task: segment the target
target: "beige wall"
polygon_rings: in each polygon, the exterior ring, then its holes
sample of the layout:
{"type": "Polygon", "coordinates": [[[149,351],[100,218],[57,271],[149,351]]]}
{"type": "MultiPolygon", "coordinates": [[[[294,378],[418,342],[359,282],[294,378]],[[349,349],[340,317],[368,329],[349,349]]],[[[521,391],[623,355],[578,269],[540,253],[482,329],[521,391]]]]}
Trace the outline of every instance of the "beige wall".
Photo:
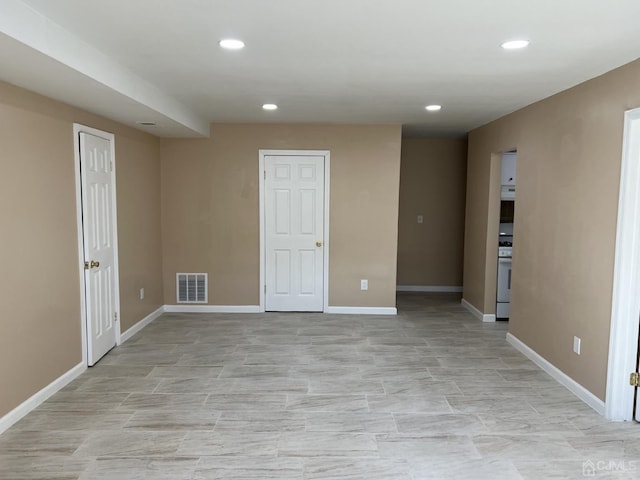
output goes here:
{"type": "Polygon", "coordinates": [[[81,340],[73,139],[73,121],[115,133],[117,173],[122,294],[121,311],[123,331],[163,303],[160,272],[161,252],[159,225],[159,180],[158,139],[7,84],[0,83],[0,222],[0,383],[0,417],[82,361],[81,340]],[[147,299],[142,303],[130,292],[140,282],[147,287],[147,299]]]}
{"type": "Polygon", "coordinates": [[[402,143],[398,229],[398,262],[397,281],[399,285],[432,286],[462,286],[464,222],[467,151],[467,139],[432,138],[403,138],[402,143]],[[417,224],[417,215],[423,215],[423,224],[417,224]]]}
{"type": "Polygon", "coordinates": [[[162,139],[161,144],[162,170],[162,213],[165,304],[175,304],[175,272],[209,272],[209,303],[223,305],[259,305],[259,244],[258,149],[330,150],[330,278],[329,304],[333,306],[395,307],[398,200],[401,135],[400,126],[246,125],[213,124],[210,139],[162,139]],[[369,291],[360,291],[361,278],[369,279],[369,291]]]}
{"type": "Polygon", "coordinates": [[[516,200],[510,332],[601,399],[605,396],[616,222],[623,129],[623,112],[640,105],[640,60],[625,66],[500,119],[470,133],[466,216],[464,298],[484,312],[491,312],[494,299],[486,293],[494,286],[486,283],[495,267],[496,209],[497,196],[491,184],[491,154],[513,147],[518,148],[517,196],[516,200]],[[572,352],[573,335],[582,337],[582,353],[579,357],[572,352]]]}
{"type": "Polygon", "coordinates": [[[161,225],[160,166],[159,139],[149,136],[141,136],[136,133],[135,138],[116,132],[118,218],[121,320],[121,332],[125,331],[164,304],[162,282],[162,256],[161,225]],[[140,288],[145,289],[143,301],[140,298],[140,288]]]}

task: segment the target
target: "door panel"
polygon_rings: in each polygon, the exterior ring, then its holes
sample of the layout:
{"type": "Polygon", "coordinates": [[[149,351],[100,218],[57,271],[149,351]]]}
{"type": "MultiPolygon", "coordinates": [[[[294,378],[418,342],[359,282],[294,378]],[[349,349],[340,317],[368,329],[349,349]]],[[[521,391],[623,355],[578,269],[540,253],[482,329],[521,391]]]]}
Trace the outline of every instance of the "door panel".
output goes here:
{"type": "Polygon", "coordinates": [[[265,273],[266,287],[265,306],[267,311],[322,311],[324,298],[323,284],[324,244],[324,156],[289,156],[265,156],[266,177],[265,182],[265,273]]]}
{"type": "Polygon", "coordinates": [[[114,210],[111,145],[109,140],[83,132],[80,137],[81,186],[82,196],[83,230],[87,327],[88,363],[93,365],[116,344],[116,324],[115,315],[116,311],[114,266],[115,262],[114,235],[114,210]]]}
{"type": "Polygon", "coordinates": [[[314,295],[316,284],[315,280],[316,276],[315,268],[316,262],[316,250],[300,250],[300,295],[314,295]]]}
{"type": "Polygon", "coordinates": [[[275,233],[279,235],[287,235],[290,233],[291,215],[291,191],[281,189],[275,191],[275,210],[276,222],[275,233]]]}
{"type": "Polygon", "coordinates": [[[316,213],[315,190],[304,189],[299,192],[300,216],[300,233],[307,235],[315,235],[318,233],[315,231],[316,221],[316,213]]]}
{"type": "Polygon", "coordinates": [[[291,294],[291,258],[290,260],[291,252],[288,250],[276,250],[275,253],[276,258],[274,263],[276,283],[275,286],[275,293],[281,295],[287,295],[291,294]]]}

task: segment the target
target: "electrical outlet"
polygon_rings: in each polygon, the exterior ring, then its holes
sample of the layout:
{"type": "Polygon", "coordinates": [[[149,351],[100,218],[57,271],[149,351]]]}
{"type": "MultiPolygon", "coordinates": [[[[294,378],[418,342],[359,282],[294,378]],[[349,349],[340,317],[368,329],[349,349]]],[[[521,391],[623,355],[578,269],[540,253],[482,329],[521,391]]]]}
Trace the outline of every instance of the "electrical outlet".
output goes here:
{"type": "Polygon", "coordinates": [[[417,223],[419,224],[423,224],[423,215],[418,215],[417,218],[417,223]]]}
{"type": "Polygon", "coordinates": [[[581,351],[581,338],[574,336],[573,349],[574,353],[580,355],[581,351]]]}
{"type": "Polygon", "coordinates": [[[363,279],[361,280],[361,284],[360,286],[361,290],[368,290],[368,281],[367,279],[363,279]]]}
{"type": "Polygon", "coordinates": [[[145,296],[145,290],[144,288],[140,288],[139,295],[140,300],[143,300],[145,296]]]}

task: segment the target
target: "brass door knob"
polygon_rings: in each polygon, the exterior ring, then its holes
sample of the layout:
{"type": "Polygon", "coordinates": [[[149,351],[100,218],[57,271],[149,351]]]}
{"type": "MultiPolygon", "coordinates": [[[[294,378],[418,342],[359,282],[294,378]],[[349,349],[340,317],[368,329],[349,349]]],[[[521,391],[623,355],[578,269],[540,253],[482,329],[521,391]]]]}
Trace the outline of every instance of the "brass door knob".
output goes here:
{"type": "Polygon", "coordinates": [[[317,241],[316,244],[317,247],[322,247],[323,243],[321,241],[317,241]]]}
{"type": "Polygon", "coordinates": [[[95,261],[91,260],[90,264],[90,268],[94,268],[94,267],[96,268],[100,266],[98,265],[100,265],[98,261],[95,261]]]}

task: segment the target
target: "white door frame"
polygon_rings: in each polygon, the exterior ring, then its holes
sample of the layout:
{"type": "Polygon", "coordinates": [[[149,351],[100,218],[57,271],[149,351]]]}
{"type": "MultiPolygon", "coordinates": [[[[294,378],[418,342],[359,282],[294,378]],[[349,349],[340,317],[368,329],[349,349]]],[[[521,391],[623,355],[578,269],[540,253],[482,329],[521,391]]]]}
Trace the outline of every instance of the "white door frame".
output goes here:
{"type": "Polygon", "coordinates": [[[605,411],[606,419],[619,421],[632,419],[634,390],[629,383],[629,374],[635,370],[637,355],[638,325],[640,310],[640,108],[625,111],[625,116],[618,213],[612,305],[605,411]]]}
{"type": "Polygon", "coordinates": [[[330,167],[330,151],[326,150],[275,150],[259,149],[259,206],[260,252],[260,268],[259,272],[260,290],[260,297],[259,312],[265,312],[265,289],[266,285],[265,274],[266,265],[265,240],[265,156],[324,156],[324,230],[323,234],[324,238],[323,259],[323,311],[326,312],[328,307],[329,283],[329,217],[330,167]]]}
{"type": "Polygon", "coordinates": [[[113,217],[114,275],[115,291],[114,290],[115,310],[118,316],[115,327],[116,337],[116,345],[120,345],[121,341],[120,312],[118,244],[117,222],[116,177],[115,138],[114,134],[88,127],[77,123],[73,123],[76,203],[78,246],[78,269],[80,284],[80,314],[81,322],[82,354],[83,364],[88,365],[88,334],[86,307],[85,273],[84,264],[85,259],[84,250],[82,214],[81,169],[80,143],[79,138],[79,133],[88,133],[102,138],[110,142],[111,158],[113,162],[113,167],[111,171],[113,193],[112,197],[113,217]]]}

